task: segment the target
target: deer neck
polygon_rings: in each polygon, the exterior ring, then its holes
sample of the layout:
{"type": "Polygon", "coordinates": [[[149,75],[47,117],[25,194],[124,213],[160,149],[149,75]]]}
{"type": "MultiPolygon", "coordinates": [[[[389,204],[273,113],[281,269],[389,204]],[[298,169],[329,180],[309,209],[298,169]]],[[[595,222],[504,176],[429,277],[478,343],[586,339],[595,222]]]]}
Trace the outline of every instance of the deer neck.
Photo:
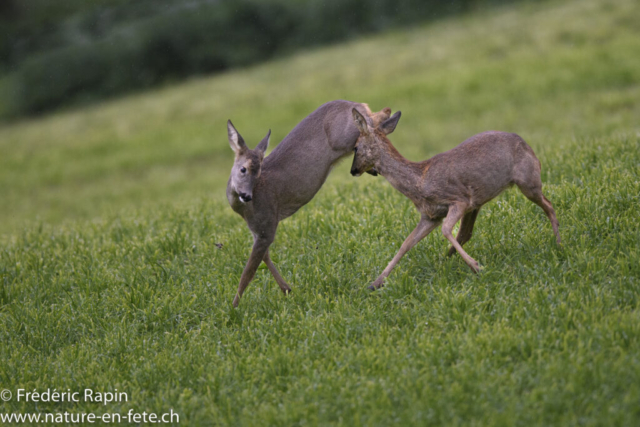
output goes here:
{"type": "Polygon", "coordinates": [[[393,146],[387,145],[383,151],[381,156],[375,167],[379,174],[385,177],[392,186],[397,190],[409,197],[416,192],[422,172],[422,169],[418,163],[412,162],[403,157],[393,146]]]}

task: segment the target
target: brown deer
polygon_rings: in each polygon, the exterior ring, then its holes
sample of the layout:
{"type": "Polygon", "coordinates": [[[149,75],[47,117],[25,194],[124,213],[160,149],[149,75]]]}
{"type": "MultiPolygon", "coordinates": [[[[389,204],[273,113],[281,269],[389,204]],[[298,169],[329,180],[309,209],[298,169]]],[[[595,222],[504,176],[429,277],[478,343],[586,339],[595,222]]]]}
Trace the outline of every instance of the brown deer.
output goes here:
{"type": "Polygon", "coordinates": [[[351,153],[360,133],[352,120],[352,110],[358,111],[363,121],[375,127],[390,116],[391,111],[388,107],[377,113],[372,113],[366,104],[339,100],[325,103],[298,124],[265,159],[264,155],[269,143],[270,131],[254,150],[249,149],[241,136],[229,120],[228,125],[228,140],[236,155],[226,192],[229,203],[234,211],[244,218],[253,236],[254,241],[251,254],[243,271],[233,304],[236,308],[246,288],[253,278],[260,263],[264,261],[282,291],[286,294],[292,291],[269,257],[269,247],[274,240],[278,223],[293,214],[312,199],[324,183],[331,169],[338,161],[351,153]]]}
{"type": "Polygon", "coordinates": [[[461,248],[471,237],[474,224],[481,207],[513,184],[517,185],[524,195],[543,209],[550,221],[558,244],[561,242],[555,212],[550,202],[542,193],[541,165],[530,146],[517,134],[494,131],[486,132],[475,135],[448,151],[421,162],[413,162],[406,159],[397,151],[387,137],[395,128],[401,116],[400,110],[378,126],[372,126],[355,108],[351,113],[360,132],[350,173],[356,177],[373,168],[390,182],[392,186],[410,199],[421,214],[421,220],[404,242],[396,255],[377,279],[368,288],[372,290],[378,289],[399,261],[407,252],[441,223],[443,234],[452,245],[448,253],[449,257],[457,251],[475,274],[481,269],[478,263],[461,248]],[[461,225],[456,239],[451,235],[455,225],[461,219],[461,225]]]}

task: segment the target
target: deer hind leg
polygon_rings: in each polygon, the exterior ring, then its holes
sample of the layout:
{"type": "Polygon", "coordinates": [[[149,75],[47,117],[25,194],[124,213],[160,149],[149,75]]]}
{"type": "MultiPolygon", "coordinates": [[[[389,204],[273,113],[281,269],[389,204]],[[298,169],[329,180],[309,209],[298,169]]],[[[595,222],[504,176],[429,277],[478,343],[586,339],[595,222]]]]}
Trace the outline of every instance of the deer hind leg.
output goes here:
{"type": "MultiPolygon", "coordinates": [[[[472,233],[473,229],[477,216],[479,212],[479,208],[465,214],[461,221],[460,229],[459,230],[456,239],[462,247],[472,237],[472,233]]],[[[447,255],[452,256],[456,252],[456,248],[452,246],[449,250],[447,255]]]]}
{"type": "Polygon", "coordinates": [[[379,288],[383,285],[384,280],[390,273],[403,256],[414,246],[431,232],[435,228],[439,225],[439,221],[432,221],[425,217],[422,218],[416,227],[405,240],[398,252],[382,273],[368,288],[371,290],[375,290],[379,288]]]}
{"type": "Polygon", "coordinates": [[[465,214],[465,210],[467,205],[463,203],[459,203],[451,206],[446,217],[443,222],[442,229],[443,234],[450,242],[474,273],[478,273],[480,269],[478,262],[468,255],[463,249],[460,243],[453,237],[452,232],[455,225],[465,214]]]}
{"type": "Polygon", "coordinates": [[[520,183],[516,182],[516,184],[525,196],[530,200],[542,208],[549,219],[551,223],[557,244],[561,245],[561,240],[558,229],[559,225],[554,209],[550,201],[543,195],[541,187],[542,187],[541,182],[532,185],[527,183],[520,183]]]}
{"type": "Polygon", "coordinates": [[[267,250],[263,260],[282,291],[286,295],[291,292],[291,288],[289,286],[282,277],[276,267],[273,263],[270,257],[269,250],[267,250]]]}

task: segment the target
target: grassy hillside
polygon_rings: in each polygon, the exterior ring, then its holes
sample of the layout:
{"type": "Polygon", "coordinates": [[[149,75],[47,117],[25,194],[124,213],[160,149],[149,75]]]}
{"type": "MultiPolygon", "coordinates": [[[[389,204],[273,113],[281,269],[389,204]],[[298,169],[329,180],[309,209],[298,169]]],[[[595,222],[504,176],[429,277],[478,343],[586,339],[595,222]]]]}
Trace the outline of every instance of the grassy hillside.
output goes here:
{"type": "MultiPolygon", "coordinates": [[[[518,132],[535,148],[547,145],[558,146],[576,137],[591,137],[638,130],[640,79],[639,7],[633,1],[581,1],[548,6],[514,8],[484,16],[450,21],[303,55],[293,59],[175,87],[83,110],[0,128],[0,231],[17,231],[26,219],[54,223],[66,218],[91,218],[133,207],[161,202],[189,201],[202,197],[221,199],[232,157],[226,138],[225,120],[232,118],[247,140],[256,145],[270,127],[274,144],[283,138],[293,126],[319,105],[331,99],[349,99],[367,103],[377,110],[386,106],[403,110],[403,123],[394,140],[410,158],[421,158],[451,147],[473,134],[490,128],[518,132]]],[[[336,173],[333,182],[349,180],[344,173],[336,173]]]]}
{"type": "Polygon", "coordinates": [[[0,226],[4,236],[0,256],[0,389],[126,390],[130,401],[109,404],[0,402],[1,412],[179,412],[181,425],[387,425],[394,423],[427,425],[637,425],[640,420],[640,266],[638,215],[640,183],[640,5],[633,0],[584,0],[515,7],[377,37],[78,111],[72,111],[0,128],[0,226]],[[554,247],[552,230],[541,210],[514,189],[482,210],[473,239],[464,247],[486,268],[480,276],[472,275],[460,257],[446,258],[447,243],[437,230],[404,258],[379,293],[363,290],[378,275],[418,220],[414,207],[380,177],[350,178],[345,161],[311,203],[281,225],[271,255],[295,293],[285,299],[266,269],[261,269],[236,311],[230,305],[251,246],[249,232],[223,199],[232,156],[223,124],[230,117],[252,146],[271,128],[275,143],[317,105],[337,97],[403,110],[403,117],[392,139],[407,157],[416,160],[451,147],[473,134],[490,128],[518,132],[532,145],[543,165],[544,190],[558,212],[564,248],[554,247]]]}

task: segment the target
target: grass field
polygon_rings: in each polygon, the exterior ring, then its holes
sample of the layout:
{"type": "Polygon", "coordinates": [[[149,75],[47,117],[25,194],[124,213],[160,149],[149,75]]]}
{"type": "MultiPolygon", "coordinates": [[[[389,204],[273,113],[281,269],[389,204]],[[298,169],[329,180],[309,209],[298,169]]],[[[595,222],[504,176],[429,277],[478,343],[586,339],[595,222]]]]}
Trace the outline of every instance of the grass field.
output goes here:
{"type": "Polygon", "coordinates": [[[640,425],[640,48],[640,4],[632,0],[576,0],[507,7],[328,48],[248,69],[86,108],[0,127],[0,390],[34,389],[126,391],[130,401],[109,404],[0,402],[0,412],[178,412],[181,425],[392,425],[640,425]],[[375,111],[387,106],[404,113],[392,140],[409,159],[418,160],[452,147],[474,133],[494,129],[517,132],[529,142],[542,162],[544,190],[557,211],[564,247],[556,248],[551,227],[541,210],[513,189],[482,209],[467,252],[486,267],[481,276],[472,275],[460,257],[446,258],[447,242],[436,230],[402,260],[381,292],[369,293],[364,287],[379,274],[419,219],[413,205],[379,177],[351,178],[348,161],[336,169],[315,200],[280,226],[271,255],[295,293],[284,298],[266,268],[260,269],[237,310],[230,307],[252,241],[244,223],[226,204],[224,190],[233,155],[226,138],[225,122],[230,117],[252,147],[270,127],[274,146],[297,122],[323,102],[340,98],[369,103],[375,111]]]}

